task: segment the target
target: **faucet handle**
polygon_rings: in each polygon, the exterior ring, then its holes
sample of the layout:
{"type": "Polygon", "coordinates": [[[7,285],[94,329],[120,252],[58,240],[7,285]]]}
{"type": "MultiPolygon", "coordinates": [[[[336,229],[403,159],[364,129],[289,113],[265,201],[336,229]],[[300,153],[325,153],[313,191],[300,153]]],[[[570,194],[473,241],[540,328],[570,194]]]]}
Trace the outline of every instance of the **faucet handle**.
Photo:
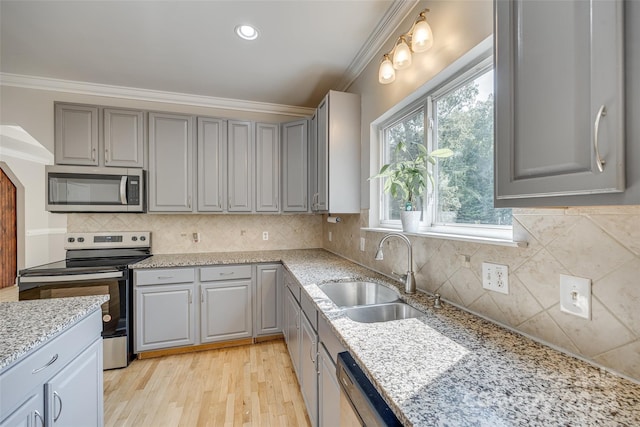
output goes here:
{"type": "Polygon", "coordinates": [[[407,277],[407,274],[401,274],[394,271],[393,272],[392,270],[391,275],[395,277],[399,280],[405,281],[407,277]]]}
{"type": "Polygon", "coordinates": [[[435,297],[434,304],[434,308],[440,308],[442,307],[440,297],[441,299],[441,297],[439,293],[435,293],[434,296],[435,297]]]}

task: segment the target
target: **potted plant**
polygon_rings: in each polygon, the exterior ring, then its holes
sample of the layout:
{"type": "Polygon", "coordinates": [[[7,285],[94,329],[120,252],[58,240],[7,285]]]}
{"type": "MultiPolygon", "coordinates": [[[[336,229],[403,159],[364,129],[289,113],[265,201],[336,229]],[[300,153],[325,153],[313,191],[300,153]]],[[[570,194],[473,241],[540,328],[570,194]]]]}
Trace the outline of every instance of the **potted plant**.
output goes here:
{"type": "Polygon", "coordinates": [[[449,157],[453,155],[453,151],[449,149],[439,149],[429,152],[423,143],[412,143],[410,146],[401,140],[394,149],[394,156],[395,160],[382,166],[379,172],[368,179],[385,178],[383,191],[401,202],[401,220],[404,232],[417,232],[421,213],[421,205],[418,201],[423,195],[427,186],[427,180],[434,186],[432,173],[427,164],[436,165],[436,159],[449,157]]]}

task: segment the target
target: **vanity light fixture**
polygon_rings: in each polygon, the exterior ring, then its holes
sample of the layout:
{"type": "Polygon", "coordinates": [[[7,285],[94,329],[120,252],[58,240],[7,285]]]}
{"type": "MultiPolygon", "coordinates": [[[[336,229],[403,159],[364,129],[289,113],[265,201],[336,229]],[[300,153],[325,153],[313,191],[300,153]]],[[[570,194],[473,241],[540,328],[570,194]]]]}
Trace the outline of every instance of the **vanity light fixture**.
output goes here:
{"type": "Polygon", "coordinates": [[[256,28],[250,25],[245,24],[235,26],[235,33],[241,38],[247,40],[255,40],[258,36],[258,32],[256,28]]]}
{"type": "Polygon", "coordinates": [[[430,26],[426,20],[426,14],[430,9],[426,9],[421,12],[409,31],[407,33],[400,35],[396,43],[391,51],[383,55],[383,59],[379,68],[379,83],[384,84],[392,83],[395,79],[395,70],[402,70],[410,67],[412,62],[412,53],[420,52],[424,52],[431,48],[433,44],[433,34],[430,26]]]}

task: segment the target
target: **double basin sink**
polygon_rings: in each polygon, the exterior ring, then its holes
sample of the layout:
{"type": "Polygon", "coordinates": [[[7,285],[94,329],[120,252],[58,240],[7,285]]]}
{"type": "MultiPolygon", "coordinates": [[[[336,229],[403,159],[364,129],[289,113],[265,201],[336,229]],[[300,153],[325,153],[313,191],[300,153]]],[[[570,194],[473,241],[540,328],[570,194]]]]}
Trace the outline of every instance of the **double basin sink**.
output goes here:
{"type": "Polygon", "coordinates": [[[365,323],[384,322],[388,321],[419,317],[425,314],[401,301],[396,293],[391,289],[377,283],[362,281],[352,282],[331,282],[318,286],[337,306],[345,308],[345,315],[356,322],[365,323]]]}

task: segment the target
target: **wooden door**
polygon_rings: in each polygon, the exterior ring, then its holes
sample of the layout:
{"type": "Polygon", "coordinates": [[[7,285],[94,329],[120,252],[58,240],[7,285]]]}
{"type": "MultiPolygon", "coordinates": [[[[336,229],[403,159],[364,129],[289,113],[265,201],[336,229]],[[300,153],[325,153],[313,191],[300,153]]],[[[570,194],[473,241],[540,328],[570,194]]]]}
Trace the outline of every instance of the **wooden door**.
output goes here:
{"type": "Polygon", "coordinates": [[[16,199],[16,187],[5,173],[0,168],[0,288],[14,286],[17,273],[17,222],[16,199]]]}

